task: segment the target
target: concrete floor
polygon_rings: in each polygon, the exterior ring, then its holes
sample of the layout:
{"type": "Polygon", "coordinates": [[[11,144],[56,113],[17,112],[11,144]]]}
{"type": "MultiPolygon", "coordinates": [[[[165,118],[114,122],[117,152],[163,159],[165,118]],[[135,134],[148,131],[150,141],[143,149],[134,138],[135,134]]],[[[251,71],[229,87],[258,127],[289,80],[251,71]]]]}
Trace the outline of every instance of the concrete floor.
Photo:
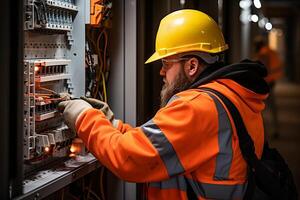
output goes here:
{"type": "Polygon", "coordinates": [[[294,176],[295,181],[298,189],[298,194],[300,194],[300,85],[292,84],[284,82],[279,82],[275,87],[275,98],[278,112],[279,130],[279,139],[272,139],[271,135],[274,129],[273,129],[270,110],[266,109],[263,114],[265,122],[265,129],[266,133],[270,136],[269,142],[272,147],[276,147],[283,156],[288,164],[294,176]]]}

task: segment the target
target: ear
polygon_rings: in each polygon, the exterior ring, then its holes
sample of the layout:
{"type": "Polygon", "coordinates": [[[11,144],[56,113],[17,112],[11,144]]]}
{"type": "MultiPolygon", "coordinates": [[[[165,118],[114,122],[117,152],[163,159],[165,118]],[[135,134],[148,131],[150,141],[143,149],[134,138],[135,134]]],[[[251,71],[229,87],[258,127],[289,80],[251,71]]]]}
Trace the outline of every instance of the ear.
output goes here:
{"type": "Polygon", "coordinates": [[[191,79],[193,79],[197,74],[198,76],[198,72],[199,72],[201,67],[199,62],[197,58],[192,57],[192,58],[188,60],[185,64],[185,72],[187,76],[191,79]]]}

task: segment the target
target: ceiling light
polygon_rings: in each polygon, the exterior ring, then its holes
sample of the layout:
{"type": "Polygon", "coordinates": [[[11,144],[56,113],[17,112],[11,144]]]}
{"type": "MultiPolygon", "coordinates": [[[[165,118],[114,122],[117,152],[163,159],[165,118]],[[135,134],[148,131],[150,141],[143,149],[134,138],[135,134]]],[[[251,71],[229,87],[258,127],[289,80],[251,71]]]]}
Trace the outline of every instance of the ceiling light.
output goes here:
{"type": "Polygon", "coordinates": [[[241,0],[239,3],[240,8],[245,9],[249,8],[251,6],[252,2],[251,0],[241,0]]]}
{"type": "Polygon", "coordinates": [[[268,30],[268,31],[272,29],[272,24],[269,22],[268,21],[265,25],[266,30],[268,30]]]}
{"type": "Polygon", "coordinates": [[[254,0],[254,2],[253,2],[255,7],[258,9],[261,8],[261,4],[260,0],[254,0]]]}
{"type": "Polygon", "coordinates": [[[251,15],[251,21],[254,22],[258,22],[258,17],[255,13],[254,15],[251,15]]]}

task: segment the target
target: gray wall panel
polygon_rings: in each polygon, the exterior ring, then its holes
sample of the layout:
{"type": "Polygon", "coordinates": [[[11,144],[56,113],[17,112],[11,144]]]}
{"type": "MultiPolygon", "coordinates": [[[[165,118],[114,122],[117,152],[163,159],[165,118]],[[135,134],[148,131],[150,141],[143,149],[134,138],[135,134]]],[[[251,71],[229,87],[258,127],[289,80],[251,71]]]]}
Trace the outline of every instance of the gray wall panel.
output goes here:
{"type": "Polygon", "coordinates": [[[85,25],[85,2],[83,1],[77,1],[77,5],[79,10],[74,20],[73,25],[72,38],[73,36],[74,41],[73,45],[72,45],[68,56],[72,61],[70,66],[70,70],[72,75],[71,79],[74,90],[73,93],[75,97],[78,97],[84,95],[85,85],[85,76],[82,75],[85,74],[85,29],[83,28],[85,25]]]}
{"type": "Polygon", "coordinates": [[[136,10],[137,6],[136,4],[136,0],[126,0],[125,3],[125,45],[124,49],[125,55],[125,93],[125,121],[132,125],[136,125],[136,112],[137,104],[136,100],[137,86],[136,76],[137,72],[137,50],[136,52],[137,44],[137,36],[136,32],[137,22],[136,18],[137,14],[136,10]]]}
{"type": "Polygon", "coordinates": [[[115,117],[124,120],[124,92],[124,34],[124,6],[123,2],[117,1],[113,1],[112,13],[114,13],[113,20],[113,26],[110,40],[110,44],[111,66],[110,75],[108,85],[108,100],[109,104],[115,115],[115,117]]]}
{"type": "MultiPolygon", "coordinates": [[[[113,27],[111,37],[111,46],[110,50],[111,58],[111,68],[108,86],[108,101],[111,108],[114,111],[115,117],[123,120],[133,126],[136,125],[136,81],[136,7],[136,0],[125,1],[113,2],[113,11],[114,15],[113,20],[113,27]]],[[[117,200],[123,199],[126,200],[136,200],[136,186],[132,183],[127,183],[110,174],[108,180],[108,199],[117,200]]]]}

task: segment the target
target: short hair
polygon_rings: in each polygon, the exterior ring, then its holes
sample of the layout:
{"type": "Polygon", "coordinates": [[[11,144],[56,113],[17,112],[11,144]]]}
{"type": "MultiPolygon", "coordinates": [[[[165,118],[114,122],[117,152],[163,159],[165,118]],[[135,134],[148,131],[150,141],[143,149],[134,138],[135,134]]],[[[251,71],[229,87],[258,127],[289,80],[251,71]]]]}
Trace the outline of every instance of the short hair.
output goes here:
{"type": "Polygon", "coordinates": [[[217,54],[213,54],[201,52],[187,52],[185,53],[180,57],[189,58],[195,57],[198,61],[206,64],[207,65],[211,65],[215,63],[225,62],[224,61],[224,52],[219,53],[217,54]]]}

